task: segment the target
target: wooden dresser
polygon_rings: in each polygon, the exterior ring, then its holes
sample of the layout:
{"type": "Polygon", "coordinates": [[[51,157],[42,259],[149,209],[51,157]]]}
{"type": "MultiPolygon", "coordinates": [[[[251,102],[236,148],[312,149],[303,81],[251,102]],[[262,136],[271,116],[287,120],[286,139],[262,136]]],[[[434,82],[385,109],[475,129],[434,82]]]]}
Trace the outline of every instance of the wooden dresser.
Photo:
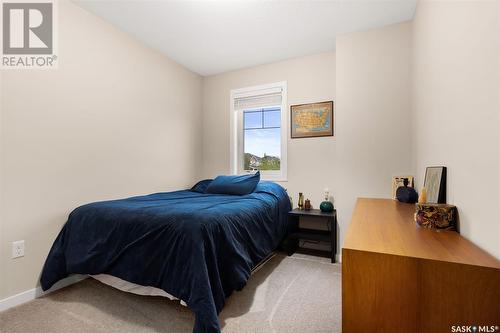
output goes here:
{"type": "Polygon", "coordinates": [[[440,231],[420,228],[415,224],[413,216],[416,207],[411,204],[404,204],[388,199],[358,199],[351,223],[342,250],[342,333],[381,332],[403,332],[407,333],[452,332],[452,326],[500,326],[500,262],[454,231],[440,231]]]}

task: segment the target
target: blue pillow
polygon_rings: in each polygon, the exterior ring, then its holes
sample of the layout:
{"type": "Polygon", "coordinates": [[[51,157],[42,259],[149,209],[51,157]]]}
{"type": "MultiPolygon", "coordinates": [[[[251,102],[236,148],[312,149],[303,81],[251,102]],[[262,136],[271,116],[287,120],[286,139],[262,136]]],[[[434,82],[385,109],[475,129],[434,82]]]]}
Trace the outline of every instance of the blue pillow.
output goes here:
{"type": "Polygon", "coordinates": [[[245,195],[253,192],[259,182],[260,178],[260,171],[254,174],[234,176],[219,176],[214,179],[208,186],[205,193],[216,194],[243,195],[245,195]]]}
{"type": "Polygon", "coordinates": [[[209,185],[212,181],[212,179],[204,179],[206,180],[202,180],[195,184],[190,190],[195,192],[204,193],[209,185]]]}

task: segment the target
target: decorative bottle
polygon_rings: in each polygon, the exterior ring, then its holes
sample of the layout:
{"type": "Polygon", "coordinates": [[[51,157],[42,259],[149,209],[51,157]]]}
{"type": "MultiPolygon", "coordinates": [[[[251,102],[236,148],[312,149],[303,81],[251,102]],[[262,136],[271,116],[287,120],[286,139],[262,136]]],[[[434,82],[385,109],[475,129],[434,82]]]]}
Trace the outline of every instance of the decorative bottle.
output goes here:
{"type": "Polygon", "coordinates": [[[303,194],[301,191],[299,194],[298,202],[298,206],[299,210],[303,210],[304,208],[304,199],[303,194]]]}
{"type": "Polygon", "coordinates": [[[325,201],[323,201],[320,205],[320,210],[323,212],[332,212],[334,209],[333,203],[329,201],[329,191],[327,187],[325,190],[325,201]]]}

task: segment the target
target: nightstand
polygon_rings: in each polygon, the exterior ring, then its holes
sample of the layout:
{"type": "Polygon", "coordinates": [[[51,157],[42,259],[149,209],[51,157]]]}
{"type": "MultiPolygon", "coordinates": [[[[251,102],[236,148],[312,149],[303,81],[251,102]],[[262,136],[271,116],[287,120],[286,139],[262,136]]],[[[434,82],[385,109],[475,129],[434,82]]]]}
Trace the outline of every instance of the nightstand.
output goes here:
{"type": "Polygon", "coordinates": [[[329,252],[321,251],[314,251],[317,252],[324,252],[329,255],[333,264],[335,261],[337,246],[337,221],[336,210],[330,213],[325,213],[317,209],[313,209],[308,211],[304,210],[294,209],[288,213],[288,221],[291,232],[285,242],[284,247],[288,255],[292,255],[299,247],[299,241],[302,240],[318,241],[330,243],[331,250],[329,252]],[[326,230],[311,229],[301,228],[299,223],[301,218],[315,219],[323,221],[326,226],[326,230]]]}

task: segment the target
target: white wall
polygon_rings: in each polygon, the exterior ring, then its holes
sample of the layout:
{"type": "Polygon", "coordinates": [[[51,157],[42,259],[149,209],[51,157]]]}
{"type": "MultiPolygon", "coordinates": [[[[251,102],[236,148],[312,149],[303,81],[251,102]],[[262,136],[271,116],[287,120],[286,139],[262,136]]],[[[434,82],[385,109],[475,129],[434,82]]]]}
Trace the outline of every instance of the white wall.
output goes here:
{"type": "MultiPolygon", "coordinates": [[[[203,166],[202,175],[207,178],[230,173],[229,139],[230,91],[232,89],[282,81],[287,81],[288,97],[288,105],[331,100],[335,100],[335,52],[328,52],[319,54],[221,74],[204,78],[203,91],[203,166]]],[[[330,137],[299,139],[291,139],[288,133],[288,181],[282,183],[296,203],[300,190],[317,208],[323,199],[323,190],[326,186],[333,190],[335,186],[335,174],[334,169],[336,137],[330,137]]],[[[290,113],[289,108],[285,112],[290,113]]]]}
{"type": "Polygon", "coordinates": [[[331,187],[339,215],[341,245],[357,197],[390,197],[392,175],[415,174],[418,190],[422,185],[426,166],[444,165],[448,167],[448,202],[459,206],[461,234],[500,258],[500,229],[497,209],[500,204],[500,22],[500,2],[496,0],[486,1],[444,2],[421,0],[414,21],[337,37],[336,53],[305,57],[204,78],[203,175],[207,177],[229,172],[228,121],[230,89],[283,80],[289,81],[289,105],[335,98],[335,139],[289,140],[289,181],[283,184],[295,198],[300,190],[317,205],[321,199],[321,190],[326,186],[331,187]],[[330,72],[336,76],[336,83],[331,82],[330,72]]]}
{"type": "Polygon", "coordinates": [[[323,188],[330,187],[339,215],[340,241],[339,248],[350,220],[355,200],[358,196],[391,197],[391,180],[393,175],[412,173],[411,137],[410,73],[411,31],[409,22],[377,30],[346,35],[338,38],[337,51],[284,61],[204,78],[203,121],[203,177],[210,177],[229,172],[229,93],[231,89],[279,81],[288,81],[288,105],[329,100],[335,100],[335,137],[307,139],[288,139],[288,181],[282,184],[296,200],[299,190],[312,200],[313,206],[317,207],[322,200],[323,188]]]}
{"type": "Polygon", "coordinates": [[[35,71],[3,71],[0,149],[2,186],[2,255],[0,259],[0,299],[35,287],[48,250],[71,210],[77,206],[92,201],[184,188],[193,184],[197,177],[201,160],[201,77],[185,69],[162,55],[151,50],[109,24],[69,2],[59,0],[59,68],[55,70],[35,71]],[[10,242],[21,239],[26,240],[26,254],[24,258],[10,260],[10,242]]]}
{"type": "Polygon", "coordinates": [[[500,259],[500,227],[498,211],[500,204],[500,57],[500,1],[455,1],[451,2],[420,1],[413,24],[414,42],[414,114],[415,126],[416,168],[421,186],[426,166],[443,165],[448,166],[448,202],[457,205],[459,212],[461,234],[500,259]]]}
{"type": "Polygon", "coordinates": [[[349,34],[337,38],[336,50],[337,58],[337,150],[335,169],[338,181],[336,191],[338,212],[341,223],[341,240],[350,221],[356,197],[372,197],[391,198],[391,176],[413,174],[412,157],[411,113],[410,91],[411,81],[411,23],[402,23],[368,31],[349,34]]]}

